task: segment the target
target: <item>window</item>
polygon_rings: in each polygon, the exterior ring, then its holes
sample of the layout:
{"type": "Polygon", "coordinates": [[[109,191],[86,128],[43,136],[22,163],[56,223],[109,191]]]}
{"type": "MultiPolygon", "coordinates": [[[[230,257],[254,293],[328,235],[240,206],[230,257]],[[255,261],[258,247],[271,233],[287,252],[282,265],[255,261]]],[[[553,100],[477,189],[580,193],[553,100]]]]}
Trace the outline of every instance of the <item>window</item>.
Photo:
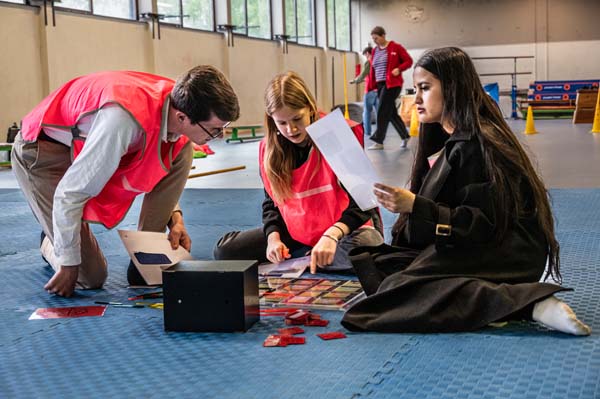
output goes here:
{"type": "Polygon", "coordinates": [[[181,25],[181,19],[182,15],[179,0],[157,0],[157,10],[158,14],[162,15],[161,20],[160,18],[161,23],[181,25]]]}
{"type": "Polygon", "coordinates": [[[62,8],[67,8],[85,11],[91,11],[91,1],[89,0],[61,0],[61,2],[56,5],[62,8]]]}
{"type": "MultiPolygon", "coordinates": [[[[163,15],[161,18],[161,23],[172,24],[179,26],[214,31],[214,0],[157,0],[157,13],[163,15]]],[[[137,0],[61,0],[55,4],[58,7],[88,12],[98,15],[129,19],[137,19],[137,11],[136,6],[137,0]]],[[[270,20],[269,15],[270,9],[267,5],[268,31],[270,36],[270,20]]],[[[268,0],[263,1],[268,4],[268,0]]]]}
{"type": "Polygon", "coordinates": [[[271,39],[271,24],[270,9],[271,7],[270,0],[231,0],[231,11],[232,23],[235,27],[234,32],[252,37],[271,39]]]}
{"type": "Polygon", "coordinates": [[[341,50],[351,50],[350,39],[350,4],[349,0],[327,0],[327,7],[328,37],[329,47],[341,50]]]}
{"type": "Polygon", "coordinates": [[[285,7],[286,34],[290,36],[288,40],[292,42],[296,42],[300,44],[312,45],[316,45],[316,40],[314,18],[314,0],[285,0],[285,7]]]}
{"type": "Polygon", "coordinates": [[[113,17],[128,19],[136,19],[135,10],[135,0],[93,0],[93,10],[94,14],[113,17]]]}
{"type": "Polygon", "coordinates": [[[183,26],[196,29],[208,30],[213,31],[214,29],[213,4],[213,0],[182,0],[183,10],[183,26]]]}
{"type": "Polygon", "coordinates": [[[59,2],[55,3],[57,7],[66,8],[83,11],[92,12],[93,14],[112,17],[128,19],[136,19],[136,9],[135,0],[62,0],[59,2]]]}
{"type": "Polygon", "coordinates": [[[213,0],[157,0],[157,6],[158,14],[164,15],[161,19],[161,23],[172,24],[190,28],[208,30],[214,30],[213,13],[213,0]]]}

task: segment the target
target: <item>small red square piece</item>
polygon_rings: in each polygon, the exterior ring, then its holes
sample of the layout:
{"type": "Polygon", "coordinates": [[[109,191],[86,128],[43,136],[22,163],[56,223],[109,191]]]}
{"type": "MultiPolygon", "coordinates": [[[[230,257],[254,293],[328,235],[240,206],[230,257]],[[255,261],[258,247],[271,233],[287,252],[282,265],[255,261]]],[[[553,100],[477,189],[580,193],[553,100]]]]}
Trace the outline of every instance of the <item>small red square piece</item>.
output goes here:
{"type": "Polygon", "coordinates": [[[281,342],[285,344],[286,345],[298,345],[305,344],[307,338],[303,337],[299,337],[288,335],[282,335],[281,337],[280,335],[281,342]]]}
{"type": "Polygon", "coordinates": [[[307,326],[318,326],[323,327],[328,325],[329,323],[329,321],[328,320],[317,318],[319,319],[312,319],[308,320],[305,324],[307,326]]]}
{"type": "Polygon", "coordinates": [[[291,335],[302,334],[305,332],[302,328],[298,327],[291,327],[287,328],[283,328],[278,330],[279,334],[282,335],[291,335]]]}
{"type": "Polygon", "coordinates": [[[326,333],[317,334],[321,339],[325,340],[340,339],[348,337],[343,333],[341,332],[330,332],[326,333]]]}
{"type": "Polygon", "coordinates": [[[264,347],[283,347],[287,346],[287,343],[286,343],[281,340],[281,336],[277,335],[269,335],[265,340],[263,344],[264,347]]]}

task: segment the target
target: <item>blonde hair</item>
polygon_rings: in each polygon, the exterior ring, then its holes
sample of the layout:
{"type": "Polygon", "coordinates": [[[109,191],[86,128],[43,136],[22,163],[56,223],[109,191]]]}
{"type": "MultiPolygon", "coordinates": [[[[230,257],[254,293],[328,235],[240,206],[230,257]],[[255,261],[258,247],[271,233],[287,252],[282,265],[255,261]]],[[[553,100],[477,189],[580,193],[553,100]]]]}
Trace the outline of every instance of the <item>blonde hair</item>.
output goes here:
{"type": "Polygon", "coordinates": [[[303,79],[296,73],[291,71],[277,75],[269,82],[264,94],[266,137],[263,164],[266,176],[271,186],[273,200],[279,205],[292,196],[291,185],[292,173],[295,164],[294,155],[294,144],[284,137],[280,135],[277,127],[272,117],[273,113],[285,106],[296,111],[309,107],[311,123],[319,119],[315,100],[303,79]]]}

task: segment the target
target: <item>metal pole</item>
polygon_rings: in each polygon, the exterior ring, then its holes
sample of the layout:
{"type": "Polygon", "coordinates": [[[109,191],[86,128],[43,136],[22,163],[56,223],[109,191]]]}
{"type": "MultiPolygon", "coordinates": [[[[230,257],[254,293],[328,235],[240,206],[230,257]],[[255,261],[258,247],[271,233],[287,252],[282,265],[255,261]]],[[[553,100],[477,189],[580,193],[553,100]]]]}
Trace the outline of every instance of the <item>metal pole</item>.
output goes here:
{"type": "Polygon", "coordinates": [[[315,100],[318,101],[317,80],[317,58],[318,57],[314,56],[314,92],[315,100]]]}
{"type": "Polygon", "coordinates": [[[332,57],[332,71],[331,69],[332,75],[331,74],[332,83],[332,107],[335,106],[335,60],[333,56],[332,57]]]}
{"type": "Polygon", "coordinates": [[[512,105],[512,111],[511,116],[513,119],[517,119],[517,64],[517,57],[513,57],[514,63],[514,71],[512,75],[511,100],[512,102],[511,107],[512,105]]]}

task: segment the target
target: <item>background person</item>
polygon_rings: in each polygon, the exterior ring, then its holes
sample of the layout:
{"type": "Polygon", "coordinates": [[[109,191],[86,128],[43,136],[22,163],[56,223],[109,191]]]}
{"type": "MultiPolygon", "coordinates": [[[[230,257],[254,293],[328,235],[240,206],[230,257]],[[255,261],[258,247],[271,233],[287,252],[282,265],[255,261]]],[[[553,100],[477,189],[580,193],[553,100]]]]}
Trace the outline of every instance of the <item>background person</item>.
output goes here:
{"type": "Polygon", "coordinates": [[[365,92],[363,100],[363,115],[362,122],[365,135],[370,137],[371,133],[371,116],[374,109],[377,114],[378,105],[377,88],[376,86],[369,77],[371,66],[372,53],[373,47],[368,46],[363,49],[362,53],[366,60],[361,70],[361,74],[349,82],[351,84],[357,84],[365,82],[365,92]]]}
{"type": "Polygon", "coordinates": [[[402,72],[408,69],[412,66],[413,61],[405,48],[396,42],[387,40],[385,30],[377,25],[371,32],[372,39],[376,45],[373,51],[369,78],[372,82],[376,82],[379,102],[377,116],[377,129],[370,138],[374,143],[367,149],[374,150],[382,150],[389,123],[393,125],[402,139],[402,148],[406,147],[409,138],[409,134],[403,122],[398,114],[395,101],[400,94],[403,83],[402,72]]]}

